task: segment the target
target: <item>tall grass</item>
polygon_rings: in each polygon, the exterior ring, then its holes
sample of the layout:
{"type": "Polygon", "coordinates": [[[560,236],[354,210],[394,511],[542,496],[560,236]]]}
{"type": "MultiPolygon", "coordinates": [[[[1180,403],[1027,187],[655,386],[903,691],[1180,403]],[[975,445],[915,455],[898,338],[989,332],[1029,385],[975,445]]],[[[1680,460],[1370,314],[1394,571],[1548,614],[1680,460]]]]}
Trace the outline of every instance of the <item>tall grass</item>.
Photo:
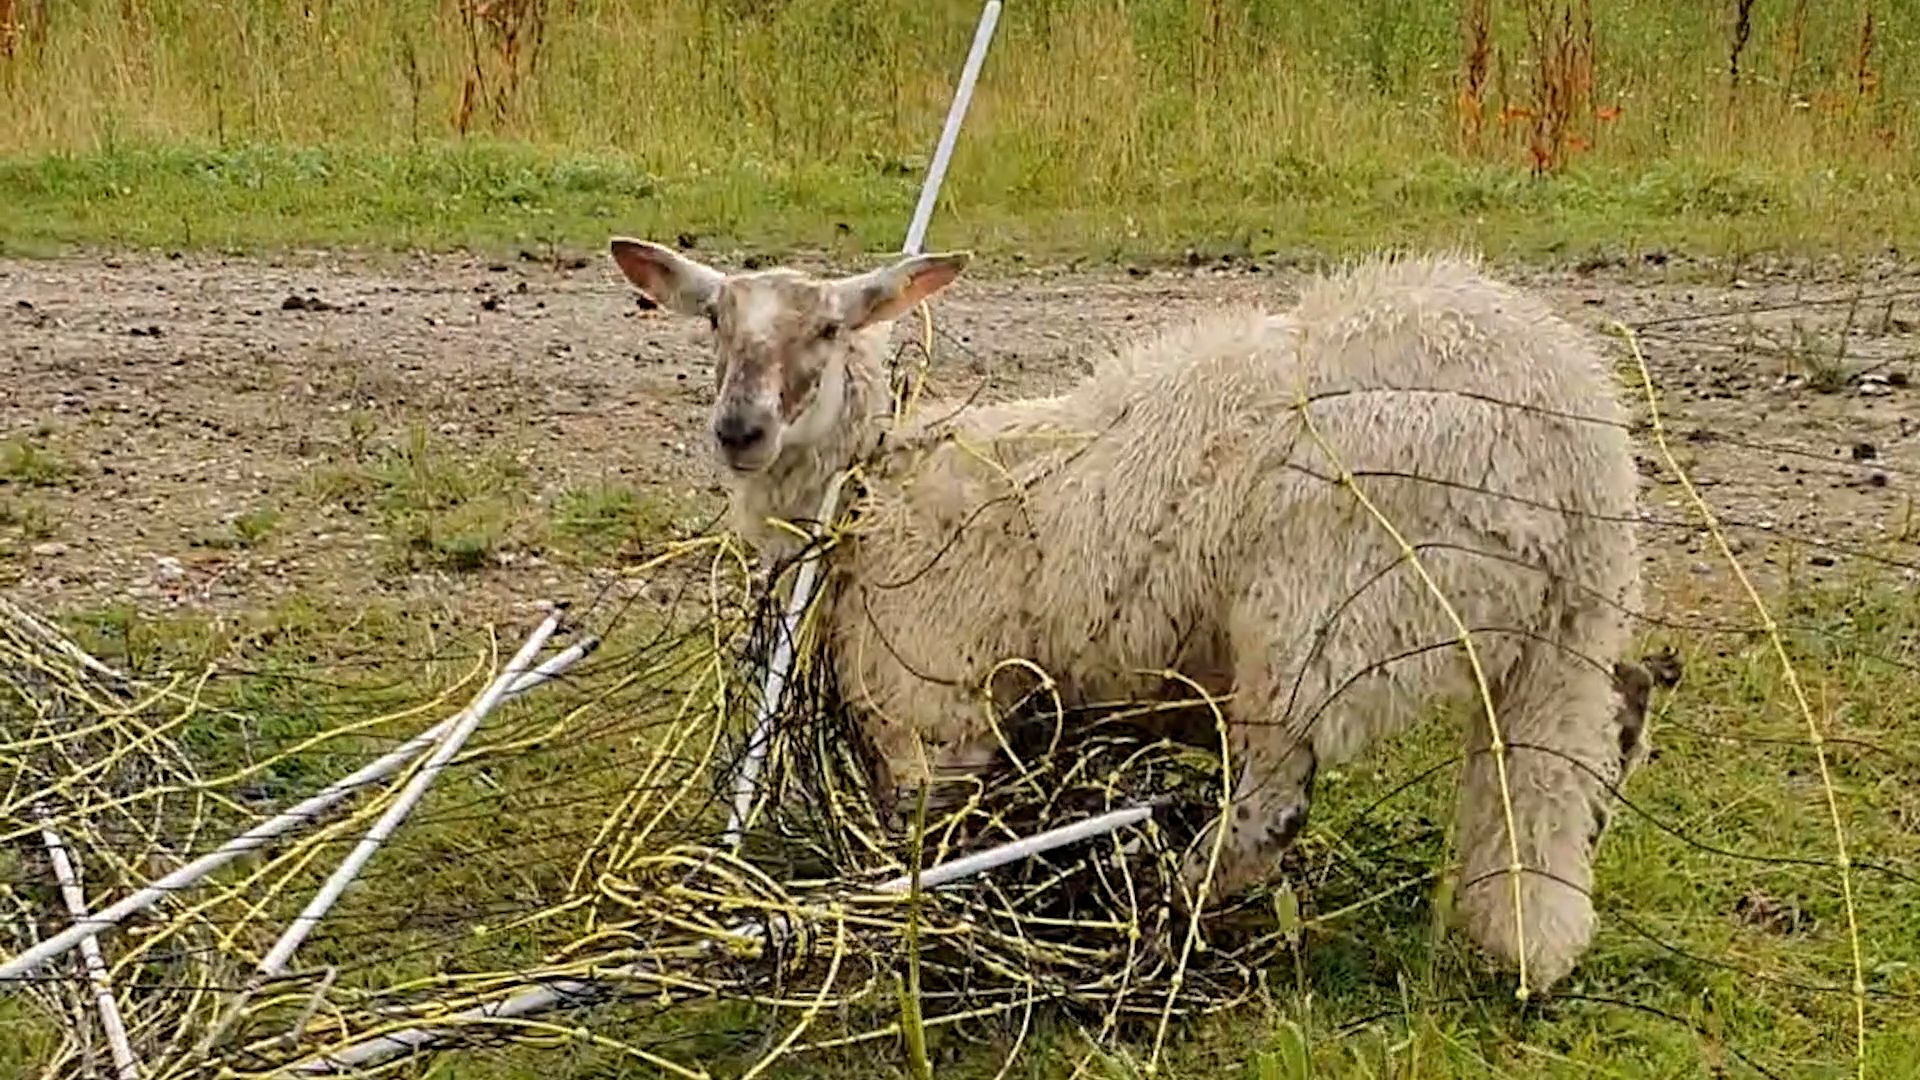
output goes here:
{"type": "MultiPolygon", "coordinates": [[[[1866,183],[1912,185],[1916,175],[1914,105],[1920,90],[1920,1],[1540,0],[1416,4],[1393,0],[1021,0],[1009,4],[951,180],[955,205],[1115,214],[1117,232],[1151,227],[1168,202],[1277,205],[1315,198],[1393,197],[1378,190],[1435,168],[1478,177],[1576,170],[1603,177],[1754,174],[1799,180],[1838,172],[1866,183]]],[[[787,188],[806,201],[822,186],[887,188],[915,172],[938,125],[979,6],[973,0],[123,0],[1,0],[0,153],[17,161],[52,154],[109,154],[152,145],[329,147],[340,153],[407,152],[458,137],[527,143],[549,157],[614,158],[671,184],[742,178],[741,203],[787,188]]]]}

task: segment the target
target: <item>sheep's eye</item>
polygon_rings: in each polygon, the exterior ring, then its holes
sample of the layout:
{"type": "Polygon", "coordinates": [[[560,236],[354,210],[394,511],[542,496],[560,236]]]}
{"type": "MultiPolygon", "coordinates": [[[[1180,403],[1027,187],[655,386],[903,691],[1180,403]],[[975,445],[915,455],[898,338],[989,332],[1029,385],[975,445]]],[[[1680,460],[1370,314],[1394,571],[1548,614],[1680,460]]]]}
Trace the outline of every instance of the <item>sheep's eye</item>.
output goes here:
{"type": "Polygon", "coordinates": [[[830,322],[821,328],[818,335],[819,339],[823,341],[831,341],[837,338],[840,329],[839,324],[830,322]]]}
{"type": "Polygon", "coordinates": [[[711,329],[717,330],[717,312],[713,307],[708,307],[705,311],[705,315],[711,329]]]}

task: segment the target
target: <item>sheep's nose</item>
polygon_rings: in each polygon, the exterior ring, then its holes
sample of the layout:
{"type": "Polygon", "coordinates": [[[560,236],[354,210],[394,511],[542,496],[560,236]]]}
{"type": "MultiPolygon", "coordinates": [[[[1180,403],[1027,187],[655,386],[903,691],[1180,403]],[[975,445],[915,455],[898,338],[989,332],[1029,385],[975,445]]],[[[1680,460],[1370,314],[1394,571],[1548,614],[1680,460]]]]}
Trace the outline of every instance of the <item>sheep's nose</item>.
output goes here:
{"type": "Polygon", "coordinates": [[[766,430],[762,424],[733,415],[728,415],[718,419],[714,429],[716,438],[722,447],[732,452],[751,448],[765,436],[766,430]]]}

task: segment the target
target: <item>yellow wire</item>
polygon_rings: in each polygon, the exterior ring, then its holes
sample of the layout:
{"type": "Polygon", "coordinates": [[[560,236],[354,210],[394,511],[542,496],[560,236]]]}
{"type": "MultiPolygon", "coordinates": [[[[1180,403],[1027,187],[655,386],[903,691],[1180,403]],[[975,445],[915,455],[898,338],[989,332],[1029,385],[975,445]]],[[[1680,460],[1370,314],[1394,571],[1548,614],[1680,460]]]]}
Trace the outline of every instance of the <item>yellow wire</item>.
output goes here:
{"type": "Polygon", "coordinates": [[[1629,345],[1649,411],[1650,429],[1665,466],[1677,479],[1726,563],[1730,566],[1758,616],[1809,734],[1809,743],[1815,754],[1834,837],[1842,895],[1847,923],[1853,975],[1851,987],[1855,1017],[1855,1057],[1857,1077],[1864,1078],[1866,1054],[1864,964],[1845,829],[1825,747],[1825,739],[1779,631],[1779,625],[1729,546],[1716,518],[1669,447],[1650,369],[1633,331],[1617,321],[1613,324],[1629,345]]]}

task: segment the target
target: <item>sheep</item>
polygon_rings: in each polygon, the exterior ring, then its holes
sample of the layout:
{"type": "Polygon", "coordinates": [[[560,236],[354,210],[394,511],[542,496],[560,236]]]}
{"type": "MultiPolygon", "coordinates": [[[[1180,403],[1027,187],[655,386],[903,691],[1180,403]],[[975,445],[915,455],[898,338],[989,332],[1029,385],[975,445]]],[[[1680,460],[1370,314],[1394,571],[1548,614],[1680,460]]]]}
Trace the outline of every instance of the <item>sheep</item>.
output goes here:
{"type": "Polygon", "coordinates": [[[1088,378],[1057,396],[960,407],[922,406],[919,419],[889,430],[883,353],[893,321],[958,278],[968,253],[916,254],[853,276],[824,279],[787,268],[729,275],[661,245],[615,237],[611,256],[632,284],[665,309],[710,321],[719,353],[711,431],[739,531],[769,559],[790,557],[798,542],[768,519],[809,520],[835,471],[864,460],[857,528],[830,557],[824,642],[849,708],[878,757],[881,787],[901,790],[975,776],[997,751],[988,705],[1008,706],[1035,683],[997,661],[1022,657],[1047,674],[1063,703],[1191,696],[1194,686],[1224,698],[1232,797],[1185,858],[1182,888],[1199,889],[1217,830],[1226,831],[1207,895],[1229,898],[1260,882],[1304,827],[1316,772],[1413,722],[1424,702],[1485,688],[1500,722],[1498,753],[1485,709],[1468,712],[1459,804],[1460,910],[1468,935],[1542,991],[1569,972],[1592,936],[1591,869],[1611,791],[1644,756],[1645,689],[1619,664],[1641,588],[1633,520],[1637,480],[1622,410],[1596,349],[1535,298],[1487,276],[1475,258],[1454,254],[1367,260],[1307,284],[1291,311],[1232,307],[1181,323],[1105,357],[1088,378]],[[1456,616],[1470,632],[1482,683],[1460,644],[1456,616]]]}

